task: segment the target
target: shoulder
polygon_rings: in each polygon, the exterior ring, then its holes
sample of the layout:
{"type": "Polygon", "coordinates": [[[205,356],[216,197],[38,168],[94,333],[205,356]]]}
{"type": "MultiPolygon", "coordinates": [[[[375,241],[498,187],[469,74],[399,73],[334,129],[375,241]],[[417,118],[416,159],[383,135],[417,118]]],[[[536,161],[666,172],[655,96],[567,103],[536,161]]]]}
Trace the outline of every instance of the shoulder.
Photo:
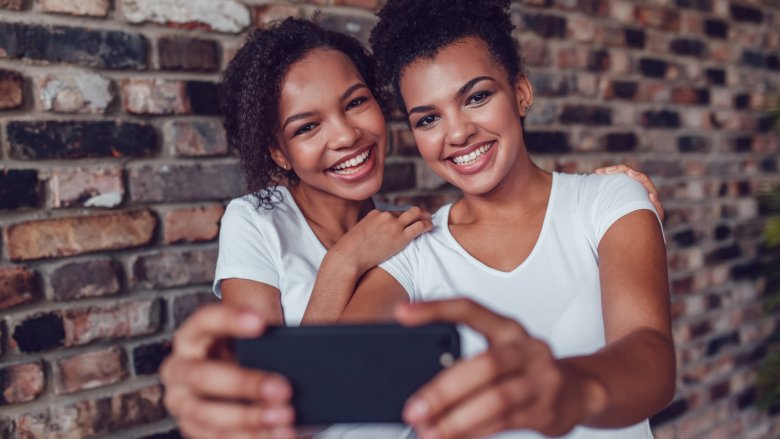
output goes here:
{"type": "Polygon", "coordinates": [[[597,202],[610,199],[619,196],[622,198],[631,198],[643,200],[647,198],[647,192],[640,183],[623,174],[602,175],[594,174],[564,174],[560,173],[556,175],[559,182],[558,189],[564,195],[576,197],[581,205],[590,206],[597,202]]]}

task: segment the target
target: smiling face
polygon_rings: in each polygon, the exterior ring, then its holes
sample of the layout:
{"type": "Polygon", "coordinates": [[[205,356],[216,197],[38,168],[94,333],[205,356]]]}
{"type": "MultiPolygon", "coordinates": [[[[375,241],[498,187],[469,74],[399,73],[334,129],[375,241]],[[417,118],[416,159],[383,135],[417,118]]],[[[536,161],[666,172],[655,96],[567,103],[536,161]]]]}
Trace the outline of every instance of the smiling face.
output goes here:
{"type": "Polygon", "coordinates": [[[527,79],[521,76],[514,85],[510,83],[505,69],[490,56],[486,44],[478,38],[468,37],[442,48],[433,59],[418,59],[404,69],[401,76],[400,87],[407,109],[415,140],[422,156],[434,172],[466,193],[477,195],[488,194],[510,178],[517,167],[530,162],[523,143],[521,119],[532,101],[532,92],[527,79]]]}
{"type": "Polygon", "coordinates": [[[279,109],[279,125],[275,147],[270,151],[275,162],[283,167],[292,168],[300,179],[299,188],[332,195],[344,199],[358,201],[366,200],[378,191],[382,183],[387,137],[385,123],[381,109],[357,69],[347,56],[338,51],[326,49],[314,49],[291,67],[281,86],[279,109]]]}

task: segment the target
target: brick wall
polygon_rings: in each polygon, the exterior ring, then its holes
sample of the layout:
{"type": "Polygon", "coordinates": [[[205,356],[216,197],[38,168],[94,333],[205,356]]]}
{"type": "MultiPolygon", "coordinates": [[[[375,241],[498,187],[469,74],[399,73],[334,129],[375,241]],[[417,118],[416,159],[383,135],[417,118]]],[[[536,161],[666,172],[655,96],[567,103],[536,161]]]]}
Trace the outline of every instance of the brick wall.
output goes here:
{"type": "MultiPolygon", "coordinates": [[[[247,29],[289,15],[309,17],[320,8],[322,24],[366,40],[381,0],[324,0],[269,3],[261,0],[0,0],[0,437],[48,438],[96,436],[176,437],[161,404],[162,389],[155,375],[175,328],[198,305],[209,300],[219,222],[226,200],[242,193],[236,157],[226,146],[216,112],[216,81],[247,29]]],[[[538,99],[527,121],[529,146],[539,164],[548,169],[585,172],[605,163],[627,162],[651,174],[661,189],[668,214],[666,226],[679,368],[678,393],[672,405],[652,419],[657,438],[780,438],[780,421],[755,409],[755,365],[767,353],[763,341],[780,320],[763,316],[759,299],[760,217],[754,195],[769,182],[779,182],[778,141],[761,109],[780,82],[780,8],[767,2],[732,0],[526,0],[513,6],[517,35],[524,48],[538,99]]],[[[405,125],[396,121],[384,192],[389,199],[420,204],[432,209],[455,196],[421,163],[405,125]]]]}

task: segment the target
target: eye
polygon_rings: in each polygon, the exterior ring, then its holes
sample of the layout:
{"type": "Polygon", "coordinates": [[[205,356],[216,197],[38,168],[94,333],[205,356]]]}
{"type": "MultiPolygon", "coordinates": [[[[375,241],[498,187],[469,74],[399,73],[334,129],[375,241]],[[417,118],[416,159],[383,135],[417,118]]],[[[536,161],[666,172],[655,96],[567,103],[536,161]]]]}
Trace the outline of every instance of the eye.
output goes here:
{"type": "Polygon", "coordinates": [[[428,115],[421,118],[415,123],[415,127],[418,128],[422,128],[427,126],[433,123],[439,119],[439,117],[435,115],[428,115]]]}
{"type": "Polygon", "coordinates": [[[480,91],[471,96],[468,100],[467,105],[478,104],[480,104],[486,101],[488,97],[490,97],[492,93],[487,91],[480,91]]]}
{"type": "Polygon", "coordinates": [[[345,110],[349,110],[358,106],[359,106],[364,103],[369,99],[365,97],[358,97],[358,98],[351,100],[347,105],[345,110]]]}
{"type": "Polygon", "coordinates": [[[316,127],[316,125],[312,123],[308,123],[300,127],[294,131],[293,136],[293,137],[301,135],[306,133],[310,131],[316,127]]]}

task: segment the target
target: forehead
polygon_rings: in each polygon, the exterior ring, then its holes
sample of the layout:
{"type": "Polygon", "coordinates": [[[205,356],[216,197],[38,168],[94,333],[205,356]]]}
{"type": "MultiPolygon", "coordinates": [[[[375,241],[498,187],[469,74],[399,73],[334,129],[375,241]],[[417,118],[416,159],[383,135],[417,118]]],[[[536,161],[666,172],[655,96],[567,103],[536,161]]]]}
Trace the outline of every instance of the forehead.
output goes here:
{"type": "Polygon", "coordinates": [[[285,107],[294,106],[297,102],[306,101],[315,101],[320,100],[331,94],[340,96],[345,89],[358,82],[365,82],[354,64],[347,55],[337,50],[317,48],[312,50],[301,59],[292,65],[281,84],[280,103],[280,111],[284,111],[285,107]]]}
{"type": "Polygon", "coordinates": [[[419,58],[404,68],[400,78],[400,87],[405,101],[409,104],[413,101],[419,101],[436,90],[452,89],[457,90],[468,81],[478,76],[489,76],[502,81],[507,75],[505,69],[493,59],[489,52],[488,46],[482,39],[475,37],[467,37],[456,41],[440,50],[433,58],[419,58]]]}

